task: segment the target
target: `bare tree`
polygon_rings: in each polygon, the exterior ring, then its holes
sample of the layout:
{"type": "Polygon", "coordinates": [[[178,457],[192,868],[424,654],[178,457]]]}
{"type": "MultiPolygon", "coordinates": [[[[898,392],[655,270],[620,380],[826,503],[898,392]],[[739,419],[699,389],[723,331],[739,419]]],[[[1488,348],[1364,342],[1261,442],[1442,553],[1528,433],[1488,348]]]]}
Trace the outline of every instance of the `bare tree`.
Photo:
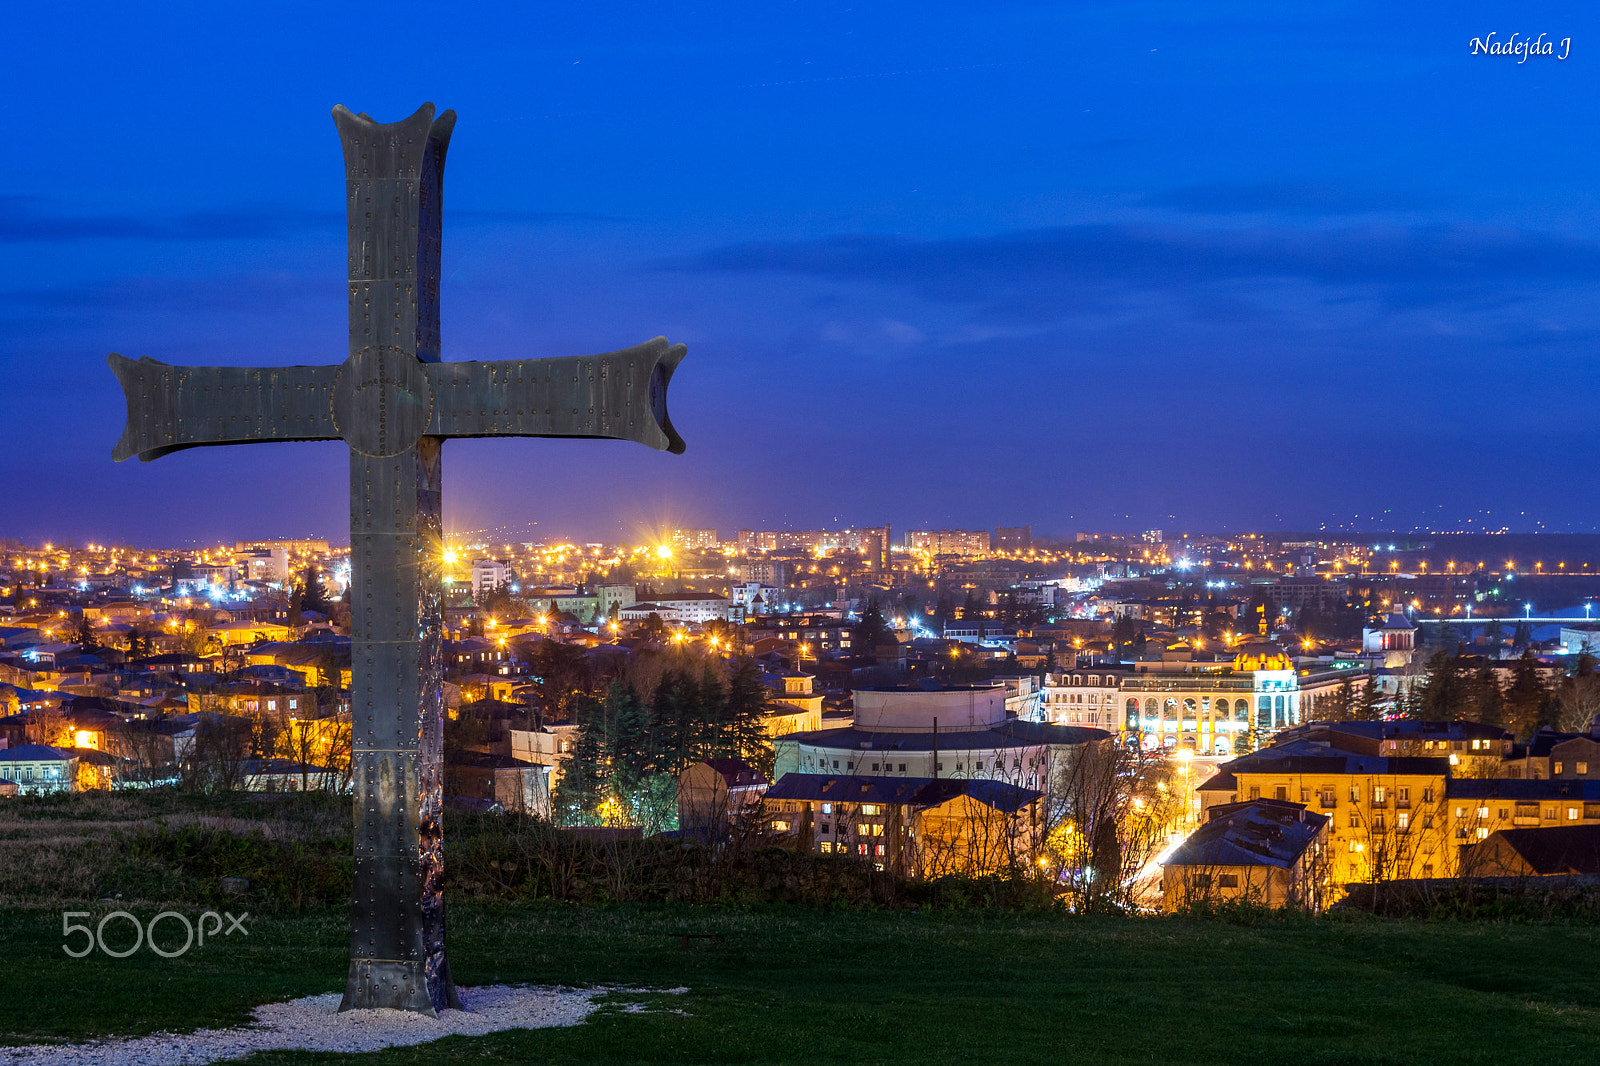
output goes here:
{"type": "Polygon", "coordinates": [[[1185,803],[1166,783],[1171,770],[1165,752],[1141,750],[1106,740],[1089,745],[1053,783],[1048,805],[1053,811],[1045,855],[1075,909],[1082,912],[1133,910],[1140,904],[1140,880],[1182,819],[1185,803]]]}
{"type": "Polygon", "coordinates": [[[1559,730],[1566,732],[1588,732],[1596,716],[1600,711],[1600,674],[1591,674],[1569,678],[1562,684],[1557,693],[1559,712],[1556,725],[1559,730]]]}

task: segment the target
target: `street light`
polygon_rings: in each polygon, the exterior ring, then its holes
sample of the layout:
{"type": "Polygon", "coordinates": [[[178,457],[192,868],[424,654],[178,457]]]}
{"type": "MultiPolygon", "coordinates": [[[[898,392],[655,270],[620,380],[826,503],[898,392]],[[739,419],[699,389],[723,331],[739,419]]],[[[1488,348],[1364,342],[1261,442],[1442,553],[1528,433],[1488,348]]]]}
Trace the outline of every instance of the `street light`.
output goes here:
{"type": "Polygon", "coordinates": [[[1530,602],[1525,605],[1526,614],[1525,618],[1531,619],[1531,610],[1532,606],[1530,602]]]}

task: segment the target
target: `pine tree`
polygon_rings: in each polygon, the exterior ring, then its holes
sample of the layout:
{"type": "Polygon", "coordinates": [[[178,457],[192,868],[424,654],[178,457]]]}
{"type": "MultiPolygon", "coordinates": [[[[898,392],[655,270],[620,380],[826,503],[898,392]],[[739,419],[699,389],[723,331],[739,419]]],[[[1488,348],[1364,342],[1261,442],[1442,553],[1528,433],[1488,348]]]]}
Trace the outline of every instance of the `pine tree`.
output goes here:
{"type": "Polygon", "coordinates": [[[1472,716],[1477,722],[1487,725],[1506,727],[1506,709],[1499,676],[1486,659],[1473,676],[1471,685],[1472,705],[1472,716]]]}
{"type": "Polygon", "coordinates": [[[301,609],[305,611],[314,611],[327,616],[331,615],[331,607],[320,575],[315,566],[309,564],[303,569],[299,586],[301,593],[301,609]]]}
{"type": "Polygon", "coordinates": [[[607,788],[605,728],[603,709],[599,701],[586,698],[577,703],[573,708],[577,726],[572,749],[563,767],[562,778],[552,798],[557,820],[564,825],[594,825],[607,788]]]}
{"type": "Polygon", "coordinates": [[[1463,717],[1468,705],[1469,692],[1460,671],[1460,660],[1451,652],[1442,647],[1430,658],[1428,678],[1420,700],[1421,716],[1430,720],[1455,721],[1463,717]]]}
{"type": "Polygon", "coordinates": [[[759,667],[753,659],[746,658],[740,661],[729,680],[726,702],[733,751],[770,779],[773,772],[774,751],[765,723],[769,708],[769,695],[759,667]]]}
{"type": "Polygon", "coordinates": [[[854,646],[870,654],[880,645],[892,641],[892,631],[874,599],[868,605],[854,631],[854,646]]]}
{"type": "Polygon", "coordinates": [[[1375,676],[1369,673],[1360,698],[1354,710],[1355,720],[1368,721],[1377,721],[1383,718],[1382,694],[1375,676]]]}
{"type": "Polygon", "coordinates": [[[1333,696],[1331,710],[1329,718],[1336,721],[1345,721],[1351,718],[1355,709],[1355,696],[1352,682],[1347,676],[1340,684],[1333,696]]]}
{"type": "Polygon", "coordinates": [[[79,645],[81,652],[85,654],[92,654],[101,648],[91,623],[86,613],[80,615],[74,639],[75,643],[79,645]]]}
{"type": "Polygon", "coordinates": [[[614,773],[624,774],[632,780],[641,780],[655,769],[656,757],[650,719],[634,691],[619,679],[613,678],[607,688],[603,703],[603,713],[608,725],[607,751],[614,773]]]}
{"type": "Polygon", "coordinates": [[[692,678],[676,669],[664,674],[657,686],[651,709],[651,718],[657,742],[658,769],[675,777],[700,756],[695,754],[701,737],[700,715],[701,711],[699,687],[692,678]]]}
{"type": "Polygon", "coordinates": [[[1519,658],[1513,670],[1512,681],[1505,694],[1506,714],[1510,727],[1525,738],[1537,730],[1540,720],[1546,713],[1547,690],[1537,668],[1538,662],[1531,649],[1526,649],[1519,658]]]}

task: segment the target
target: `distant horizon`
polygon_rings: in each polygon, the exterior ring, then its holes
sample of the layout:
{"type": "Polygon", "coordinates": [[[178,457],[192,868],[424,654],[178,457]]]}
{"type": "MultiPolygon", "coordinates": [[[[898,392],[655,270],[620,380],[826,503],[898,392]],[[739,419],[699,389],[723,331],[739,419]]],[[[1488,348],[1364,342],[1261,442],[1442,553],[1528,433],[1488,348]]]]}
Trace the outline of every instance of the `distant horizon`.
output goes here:
{"type": "MultiPolygon", "coordinates": [[[[1396,530],[1345,531],[1286,529],[1209,530],[1173,527],[1160,529],[1165,540],[1254,535],[1273,540],[1320,539],[1352,541],[1397,542],[1420,538],[1489,538],[1509,540],[1528,538],[1559,538],[1592,539],[1600,549],[1600,532],[1522,530],[1477,532],[1396,530]]],[[[49,536],[32,538],[0,533],[0,543],[15,541],[25,544],[25,550],[36,550],[47,543],[59,549],[70,543],[79,551],[91,544],[105,546],[174,548],[223,546],[240,542],[324,540],[332,547],[349,547],[349,531],[341,535],[318,533],[233,535],[206,540],[86,536],[49,536]]],[[[638,539],[599,539],[573,536],[477,538],[483,544],[539,543],[610,544],[632,545],[654,543],[673,531],[665,528],[638,539]]],[[[1137,541],[1144,529],[1083,529],[1061,534],[1035,529],[1032,534],[1034,541],[1071,546],[1078,532],[1137,541]]],[[[731,531],[719,528],[719,543],[733,543],[739,530],[776,531],[841,530],[872,528],[870,523],[809,526],[742,526],[731,531]]],[[[1015,527],[978,526],[962,527],[897,526],[891,523],[892,543],[898,550],[905,532],[932,529],[962,529],[992,533],[997,528],[1015,527]]],[[[446,531],[446,540],[472,540],[478,531],[446,531]]],[[[678,529],[707,529],[711,526],[683,526],[678,529]]],[[[1409,550],[1404,543],[1395,543],[1396,550],[1409,550]]]]}

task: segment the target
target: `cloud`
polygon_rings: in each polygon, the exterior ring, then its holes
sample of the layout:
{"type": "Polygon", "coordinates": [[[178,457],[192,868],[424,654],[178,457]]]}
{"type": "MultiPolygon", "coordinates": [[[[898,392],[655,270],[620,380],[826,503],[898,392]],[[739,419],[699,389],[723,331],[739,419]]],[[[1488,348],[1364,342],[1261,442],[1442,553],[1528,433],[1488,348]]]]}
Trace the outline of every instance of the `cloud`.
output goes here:
{"type": "Polygon", "coordinates": [[[1098,291],[1193,289],[1211,283],[1290,281],[1329,287],[1362,289],[1387,303],[1411,305],[1474,300],[1486,305],[1523,298],[1528,290],[1600,279],[1600,242],[1541,233],[1455,226],[1397,227],[1199,229],[1172,226],[1084,225],[1025,231],[983,237],[928,240],[883,236],[843,236],[812,241],[743,243],[709,250],[693,257],[656,263],[659,269],[707,273],[784,273],[832,280],[878,282],[908,287],[927,299],[973,305],[1024,298],[1059,307],[1098,291]]]}
{"type": "Polygon", "coordinates": [[[276,314],[291,304],[318,301],[343,306],[342,292],[337,285],[331,287],[326,280],[286,274],[254,274],[204,279],[126,278],[100,283],[44,288],[0,290],[0,308],[11,307],[38,313],[68,313],[137,311],[146,316],[151,312],[188,315],[197,312],[276,314]]]}
{"type": "MultiPolygon", "coordinates": [[[[65,243],[102,240],[172,241],[263,240],[319,232],[331,239],[344,229],[345,215],[337,211],[308,211],[269,205],[242,205],[221,209],[166,215],[84,215],[57,210],[43,197],[0,196],[0,243],[65,243]]],[[[564,222],[612,223],[630,221],[620,217],[580,212],[473,209],[450,210],[447,206],[446,225],[546,225],[564,222]]]]}
{"type": "Polygon", "coordinates": [[[13,243],[38,242],[59,243],[89,240],[131,240],[182,241],[266,239],[309,230],[337,228],[343,217],[334,212],[311,212],[264,206],[248,206],[151,217],[132,215],[81,215],[52,210],[46,200],[36,197],[0,196],[0,242],[13,243]]]}
{"type": "Polygon", "coordinates": [[[1169,208],[1197,214],[1249,214],[1270,213],[1311,216],[1409,211],[1438,206],[1438,199],[1411,192],[1391,191],[1358,191],[1331,184],[1293,183],[1244,184],[1216,182],[1149,194],[1139,199],[1142,205],[1169,208]]]}

